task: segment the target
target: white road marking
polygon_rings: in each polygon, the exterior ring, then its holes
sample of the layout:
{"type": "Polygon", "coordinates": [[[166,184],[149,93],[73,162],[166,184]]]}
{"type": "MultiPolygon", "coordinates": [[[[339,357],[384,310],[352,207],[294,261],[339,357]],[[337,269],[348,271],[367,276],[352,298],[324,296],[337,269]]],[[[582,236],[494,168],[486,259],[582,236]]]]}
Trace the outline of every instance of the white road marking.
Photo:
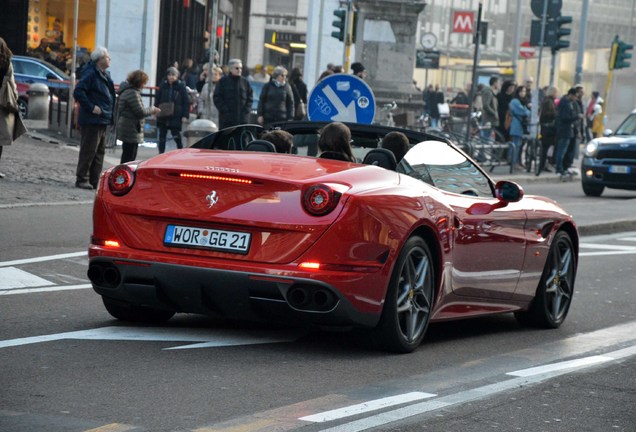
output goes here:
{"type": "Polygon", "coordinates": [[[10,290],[18,288],[38,287],[54,285],[54,283],[35,275],[14,267],[7,267],[3,268],[0,268],[0,290],[10,290]]]}
{"type": "Polygon", "coordinates": [[[38,293],[60,291],[75,290],[92,288],[92,284],[79,284],[77,285],[55,286],[48,287],[28,288],[18,289],[0,290],[0,296],[9,295],[38,293]]]}
{"type": "MultiPolygon", "coordinates": [[[[519,377],[452,394],[436,399],[385,412],[330,428],[321,430],[321,432],[358,432],[373,428],[382,426],[411,417],[454,405],[458,405],[492,396],[504,391],[513,390],[538,383],[587,367],[599,364],[597,361],[574,368],[570,368],[545,372],[527,377],[519,377]]],[[[636,346],[627,348],[608,353],[605,356],[616,360],[636,355],[636,346]]]]}
{"type": "Polygon", "coordinates": [[[569,369],[575,369],[614,360],[614,358],[605,356],[593,356],[546,365],[509,372],[506,374],[508,375],[520,377],[526,377],[544,374],[549,372],[558,371],[569,369]]]}
{"type": "Polygon", "coordinates": [[[53,255],[37,257],[32,258],[9,261],[0,262],[0,267],[4,267],[11,266],[34,263],[75,257],[83,256],[87,256],[86,250],[81,252],[69,253],[53,255]]]}
{"type": "Polygon", "coordinates": [[[311,422],[324,422],[351,416],[363,413],[377,410],[405,403],[411,402],[428,398],[435,397],[435,394],[420,392],[411,392],[409,393],[383,398],[345,407],[311,415],[300,418],[298,419],[311,422]]]}
{"type": "Polygon", "coordinates": [[[580,246],[581,248],[592,249],[618,250],[629,251],[636,251],[636,246],[612,245],[605,244],[585,243],[581,243],[580,246]]]}
{"type": "Polygon", "coordinates": [[[632,241],[636,242],[636,237],[620,237],[619,240],[628,241],[632,241]]]}
{"type": "Polygon", "coordinates": [[[148,341],[179,342],[189,341],[215,343],[211,346],[227,346],[289,342],[297,339],[302,335],[298,331],[288,330],[279,331],[255,330],[232,331],[226,330],[154,327],[137,327],[113,326],[86,330],[29,337],[0,341],[0,349],[5,348],[66,339],[83,340],[125,340],[148,341]]]}
{"type": "MultiPolygon", "coordinates": [[[[580,251],[579,256],[583,257],[588,256],[602,256],[615,255],[636,254],[636,247],[633,246],[610,244],[584,243],[580,243],[580,249],[595,249],[601,251],[581,252],[580,251]]],[[[618,240],[622,240],[626,238],[621,238],[618,240]]]]}

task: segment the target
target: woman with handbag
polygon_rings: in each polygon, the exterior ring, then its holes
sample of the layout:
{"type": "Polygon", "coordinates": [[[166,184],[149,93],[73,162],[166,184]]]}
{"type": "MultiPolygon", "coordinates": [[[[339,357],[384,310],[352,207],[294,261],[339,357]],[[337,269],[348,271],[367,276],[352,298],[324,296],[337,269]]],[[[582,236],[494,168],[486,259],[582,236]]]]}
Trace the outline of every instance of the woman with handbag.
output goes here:
{"type": "Polygon", "coordinates": [[[289,82],[293,91],[295,103],[295,111],[294,120],[303,120],[306,116],[306,111],[308,91],[306,84],[302,78],[302,73],[298,67],[297,67],[292,70],[289,78],[289,82]]]}
{"type": "Polygon", "coordinates": [[[126,81],[120,85],[117,107],[116,134],[118,139],[122,141],[122,152],[120,164],[135,160],[137,156],[137,152],[139,143],[143,142],[144,118],[150,115],[155,115],[160,113],[160,109],[154,106],[144,108],[141,96],[141,91],[147,82],[149,77],[143,70],[136,70],[128,74],[126,81]]]}
{"type": "Polygon", "coordinates": [[[161,84],[156,94],[155,105],[161,110],[157,115],[157,126],[159,130],[159,137],[158,150],[160,154],[165,152],[166,138],[169,129],[178,149],[183,148],[181,137],[182,124],[188,122],[189,118],[189,96],[185,84],[179,79],[179,71],[174,67],[170,67],[167,71],[166,79],[161,84]]]}
{"type": "Polygon", "coordinates": [[[523,168],[520,162],[520,152],[522,144],[523,135],[527,132],[525,130],[530,114],[530,110],[525,106],[524,102],[526,95],[526,86],[519,86],[515,89],[514,96],[509,105],[509,110],[512,116],[512,120],[509,133],[512,140],[512,145],[513,153],[510,161],[512,168],[523,168]]]}
{"type": "Polygon", "coordinates": [[[539,113],[539,117],[541,129],[541,146],[540,171],[552,172],[547,166],[547,156],[551,147],[553,154],[556,143],[556,123],[557,113],[556,100],[558,100],[558,89],[555,87],[549,87],[543,100],[541,103],[539,113]]]}
{"type": "MultiPolygon", "coordinates": [[[[1,158],[3,147],[11,145],[14,141],[27,131],[23,124],[19,114],[17,88],[15,83],[11,61],[12,53],[4,39],[0,37],[0,76],[1,80],[0,95],[0,158],[1,158]]],[[[4,174],[0,172],[0,178],[5,178],[4,174]]]]}

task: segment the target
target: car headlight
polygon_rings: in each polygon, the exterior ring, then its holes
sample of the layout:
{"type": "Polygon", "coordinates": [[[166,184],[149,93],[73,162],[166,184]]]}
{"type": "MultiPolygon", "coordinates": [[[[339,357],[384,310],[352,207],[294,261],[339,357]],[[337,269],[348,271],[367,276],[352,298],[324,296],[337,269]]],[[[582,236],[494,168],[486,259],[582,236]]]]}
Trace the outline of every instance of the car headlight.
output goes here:
{"type": "Polygon", "coordinates": [[[585,149],[585,156],[592,157],[594,156],[597,151],[599,146],[597,141],[593,140],[588,143],[585,149]]]}

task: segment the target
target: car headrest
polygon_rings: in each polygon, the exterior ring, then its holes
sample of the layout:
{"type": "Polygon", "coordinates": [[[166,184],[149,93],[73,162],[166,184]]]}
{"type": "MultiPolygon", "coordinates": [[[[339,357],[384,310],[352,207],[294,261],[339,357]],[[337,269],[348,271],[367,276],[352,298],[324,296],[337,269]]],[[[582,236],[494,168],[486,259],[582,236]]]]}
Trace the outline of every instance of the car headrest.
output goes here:
{"type": "Polygon", "coordinates": [[[245,151],[267,152],[271,152],[275,153],[276,151],[274,144],[269,141],[261,140],[254,140],[249,142],[245,148],[245,151]]]}
{"type": "Polygon", "coordinates": [[[369,151],[365,156],[362,162],[364,164],[375,165],[390,170],[396,170],[397,162],[394,154],[390,150],[382,148],[377,148],[369,151]]]}

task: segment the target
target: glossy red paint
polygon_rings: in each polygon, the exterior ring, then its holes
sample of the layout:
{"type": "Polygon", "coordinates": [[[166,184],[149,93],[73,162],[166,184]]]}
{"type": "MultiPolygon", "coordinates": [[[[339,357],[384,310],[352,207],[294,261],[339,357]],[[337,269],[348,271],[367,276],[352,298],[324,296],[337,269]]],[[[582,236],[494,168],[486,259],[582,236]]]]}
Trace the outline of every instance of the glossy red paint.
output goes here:
{"type": "MultiPolygon", "coordinates": [[[[422,237],[431,250],[436,281],[431,320],[447,320],[526,309],[532,300],[555,233],[566,228],[577,243],[576,228],[571,218],[552,201],[528,195],[513,203],[496,197],[471,196],[441,190],[410,176],[372,166],[300,156],[249,152],[186,149],[163,154],[137,165],[132,188],[123,196],[112,195],[106,182],[114,168],[105,171],[94,204],[92,238],[119,241],[120,248],[109,248],[96,241],[89,246],[90,264],[115,265],[121,273],[121,284],[116,287],[94,287],[100,295],[131,303],[135,302],[159,309],[243,317],[252,314],[260,317],[261,308],[281,307],[312,323],[374,327],[381,318],[391,278],[402,248],[412,236],[422,237]],[[249,234],[250,248],[243,253],[214,250],[201,246],[179,247],[168,244],[164,237],[169,225],[249,234]],[[286,295],[294,289],[336,298],[331,309],[316,311],[300,311],[286,295]],[[338,194],[333,208],[324,214],[306,212],[307,191],[318,185],[338,194]],[[193,298],[209,299],[194,305],[193,298]],[[146,294],[136,298],[140,289],[146,294]]],[[[326,195],[312,196],[319,211],[323,199],[332,199],[326,195]]]]}

